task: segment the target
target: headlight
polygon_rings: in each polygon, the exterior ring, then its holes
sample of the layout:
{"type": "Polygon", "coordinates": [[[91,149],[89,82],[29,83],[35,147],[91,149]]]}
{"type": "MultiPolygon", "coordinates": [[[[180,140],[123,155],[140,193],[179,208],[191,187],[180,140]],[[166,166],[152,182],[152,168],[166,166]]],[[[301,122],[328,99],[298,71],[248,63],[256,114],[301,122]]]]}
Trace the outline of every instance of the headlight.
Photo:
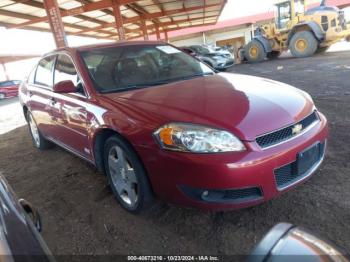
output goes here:
{"type": "Polygon", "coordinates": [[[177,123],[173,123],[160,127],[154,134],[162,148],[177,151],[200,153],[208,153],[227,152],[244,151],[245,147],[239,139],[232,134],[226,131],[214,129],[207,127],[198,125],[177,123]]]}
{"type": "Polygon", "coordinates": [[[218,60],[223,60],[225,59],[221,56],[213,56],[213,59],[218,60]]]}

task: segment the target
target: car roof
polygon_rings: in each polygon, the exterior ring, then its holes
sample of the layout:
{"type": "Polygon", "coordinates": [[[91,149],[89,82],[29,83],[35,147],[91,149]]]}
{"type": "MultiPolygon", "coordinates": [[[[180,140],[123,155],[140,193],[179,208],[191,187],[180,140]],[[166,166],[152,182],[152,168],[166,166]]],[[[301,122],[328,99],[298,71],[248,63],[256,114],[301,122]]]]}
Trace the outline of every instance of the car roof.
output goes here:
{"type": "Polygon", "coordinates": [[[62,51],[74,52],[79,51],[85,51],[102,48],[116,47],[123,46],[143,45],[153,45],[162,44],[160,45],[168,44],[163,41],[120,41],[116,42],[110,43],[105,43],[89,45],[84,46],[72,47],[66,47],[57,49],[50,52],[44,55],[45,56],[50,55],[50,54],[62,51]]]}

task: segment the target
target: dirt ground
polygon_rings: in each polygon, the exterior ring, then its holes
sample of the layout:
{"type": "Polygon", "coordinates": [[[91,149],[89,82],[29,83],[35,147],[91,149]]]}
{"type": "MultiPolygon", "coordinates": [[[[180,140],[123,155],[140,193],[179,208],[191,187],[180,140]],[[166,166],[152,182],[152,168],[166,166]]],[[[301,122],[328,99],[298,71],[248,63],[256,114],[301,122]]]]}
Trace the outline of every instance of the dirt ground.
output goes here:
{"type": "MultiPolygon", "coordinates": [[[[316,105],[329,119],[331,132],[328,151],[325,161],[321,168],[310,180],[279,198],[258,206],[244,210],[216,213],[172,207],[161,203],[146,215],[136,216],[129,214],[119,206],[106,185],[106,178],[98,173],[92,166],[58,147],[42,153],[33,147],[26,127],[21,127],[0,135],[0,170],[6,177],[18,195],[32,202],[40,211],[43,218],[44,229],[42,234],[54,254],[169,254],[209,254],[214,255],[237,254],[247,254],[272,226],[281,221],[305,227],[350,251],[350,144],[350,53],[328,53],[322,56],[304,59],[283,58],[254,65],[239,65],[232,68],[232,72],[262,76],[286,82],[309,92],[314,98],[316,105]]],[[[4,110],[3,100],[0,104],[0,112],[4,110]]]]}

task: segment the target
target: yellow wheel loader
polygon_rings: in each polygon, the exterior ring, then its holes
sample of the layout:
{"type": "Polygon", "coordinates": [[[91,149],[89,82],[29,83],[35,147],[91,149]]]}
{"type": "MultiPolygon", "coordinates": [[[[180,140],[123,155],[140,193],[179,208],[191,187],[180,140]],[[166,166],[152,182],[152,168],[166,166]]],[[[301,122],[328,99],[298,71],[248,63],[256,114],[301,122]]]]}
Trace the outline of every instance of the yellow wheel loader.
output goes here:
{"type": "Polygon", "coordinates": [[[267,58],[271,59],[276,58],[284,51],[290,50],[294,57],[308,57],[318,52],[325,52],[332,44],[344,39],[350,40],[350,25],[347,24],[344,16],[344,12],[335,7],[325,6],[325,0],[323,0],[320,6],[312,8],[306,11],[306,4],[304,0],[279,1],[275,4],[276,10],[276,16],[273,22],[260,26],[254,31],[254,35],[251,41],[243,48],[243,56],[248,62],[252,63],[261,62],[267,58]]]}

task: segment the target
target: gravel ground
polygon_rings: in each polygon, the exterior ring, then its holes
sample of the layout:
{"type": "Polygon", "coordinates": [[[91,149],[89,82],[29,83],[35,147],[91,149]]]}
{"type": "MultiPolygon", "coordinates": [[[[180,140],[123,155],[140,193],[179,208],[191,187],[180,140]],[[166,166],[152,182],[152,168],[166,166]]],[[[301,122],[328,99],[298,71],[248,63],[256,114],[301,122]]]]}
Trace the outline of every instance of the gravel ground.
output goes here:
{"type": "MultiPolygon", "coordinates": [[[[312,94],[317,106],[329,119],[331,132],[328,151],[324,164],[312,178],[302,185],[276,199],[258,206],[244,210],[216,213],[174,207],[160,203],[146,214],[139,216],[130,215],[117,204],[106,184],[106,178],[98,173],[91,165],[57,147],[44,153],[34,149],[26,127],[20,127],[4,134],[0,135],[0,170],[6,177],[18,195],[32,202],[42,213],[44,227],[43,236],[54,255],[89,254],[207,254],[215,255],[238,254],[247,254],[271,227],[279,222],[288,222],[305,227],[327,239],[331,239],[339,245],[350,251],[350,166],[349,162],[350,120],[349,116],[350,108],[350,52],[337,52],[305,59],[283,58],[254,65],[238,65],[231,69],[232,72],[262,76],[289,83],[312,94]]],[[[16,101],[0,101],[0,112],[4,111],[6,106],[16,101]]],[[[8,123],[8,117],[1,117],[1,126],[8,123]]],[[[15,115],[11,121],[16,122],[21,116],[15,115]]]]}

